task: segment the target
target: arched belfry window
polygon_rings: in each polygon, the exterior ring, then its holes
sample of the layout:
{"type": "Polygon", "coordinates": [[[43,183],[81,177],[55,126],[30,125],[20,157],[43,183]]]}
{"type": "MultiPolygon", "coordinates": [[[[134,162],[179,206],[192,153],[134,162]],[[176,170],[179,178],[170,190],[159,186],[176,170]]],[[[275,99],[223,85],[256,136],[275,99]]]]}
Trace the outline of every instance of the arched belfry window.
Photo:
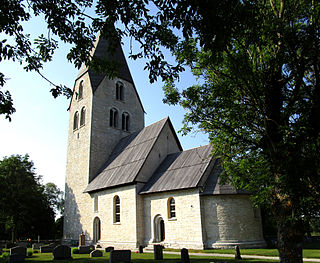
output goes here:
{"type": "Polygon", "coordinates": [[[110,113],[109,120],[110,127],[115,127],[115,129],[118,125],[118,112],[115,108],[111,108],[113,109],[110,109],[110,113]]]}
{"type": "Polygon", "coordinates": [[[74,130],[78,129],[79,117],[79,113],[77,112],[79,111],[75,112],[73,122],[73,128],[74,130]]]}
{"type": "Polygon", "coordinates": [[[114,223],[120,223],[120,200],[119,196],[115,196],[114,199],[114,223]]]}
{"type": "Polygon", "coordinates": [[[95,243],[99,241],[101,238],[101,222],[99,218],[97,217],[95,217],[93,224],[93,240],[95,243]]]}
{"type": "Polygon", "coordinates": [[[86,110],[84,106],[81,110],[80,119],[80,127],[84,125],[85,125],[85,120],[86,110]]]}
{"type": "Polygon", "coordinates": [[[168,218],[176,218],[175,200],[173,197],[172,197],[168,199],[168,218]]]}
{"type": "Polygon", "coordinates": [[[116,85],[116,99],[119,100],[123,101],[124,99],[124,87],[123,83],[119,82],[117,82],[116,85]]]}
{"type": "Polygon", "coordinates": [[[125,131],[129,131],[129,114],[125,112],[122,114],[122,130],[125,131]]]}
{"type": "Polygon", "coordinates": [[[83,81],[81,81],[79,85],[78,96],[78,100],[82,99],[83,97],[83,81]]]}

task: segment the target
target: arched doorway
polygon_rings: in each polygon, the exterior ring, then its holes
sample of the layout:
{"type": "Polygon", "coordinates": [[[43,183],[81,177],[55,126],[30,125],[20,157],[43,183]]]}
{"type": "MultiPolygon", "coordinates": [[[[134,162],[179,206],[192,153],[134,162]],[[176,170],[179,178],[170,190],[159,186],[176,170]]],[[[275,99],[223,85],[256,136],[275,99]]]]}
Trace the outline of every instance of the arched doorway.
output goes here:
{"type": "Polygon", "coordinates": [[[154,242],[160,242],[165,240],[165,226],[163,218],[162,219],[161,215],[156,215],[154,219],[154,242]]]}
{"type": "Polygon", "coordinates": [[[101,238],[101,223],[99,218],[97,216],[94,220],[93,225],[93,240],[96,244],[101,238]]]}

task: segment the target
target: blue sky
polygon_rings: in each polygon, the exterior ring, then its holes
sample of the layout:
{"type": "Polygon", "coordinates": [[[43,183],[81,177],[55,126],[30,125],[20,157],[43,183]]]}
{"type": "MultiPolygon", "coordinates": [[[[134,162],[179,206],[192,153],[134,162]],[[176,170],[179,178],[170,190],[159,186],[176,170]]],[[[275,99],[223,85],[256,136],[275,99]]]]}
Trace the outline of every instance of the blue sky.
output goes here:
{"type": "MultiPolygon", "coordinates": [[[[14,154],[29,154],[34,163],[37,173],[43,176],[43,183],[50,182],[57,184],[60,189],[64,190],[65,171],[67,147],[67,137],[69,113],[67,109],[70,101],[61,96],[54,100],[49,91],[52,86],[35,72],[25,72],[20,64],[11,62],[3,61],[0,64],[0,72],[4,73],[7,80],[4,90],[8,89],[12,95],[16,112],[12,116],[12,122],[7,121],[4,116],[0,115],[0,125],[1,135],[0,158],[14,154]]],[[[183,148],[188,149],[209,143],[206,135],[201,133],[191,134],[183,137],[177,132],[182,126],[182,122],[185,111],[179,106],[168,106],[162,102],[163,96],[161,80],[153,84],[149,84],[148,72],[144,71],[144,61],[135,61],[128,59],[129,49],[129,41],[124,41],[123,49],[134,81],[146,113],[145,118],[146,126],[163,118],[169,116],[177,133],[183,148]]],[[[70,46],[60,43],[57,51],[52,62],[48,63],[41,72],[49,79],[56,84],[62,84],[72,88],[78,71],[65,57],[70,46]]],[[[179,86],[185,87],[196,82],[190,72],[186,72],[181,75],[179,86]]],[[[25,29],[35,35],[41,32],[40,20],[36,19],[27,25],[25,29]]],[[[4,39],[3,34],[0,38],[4,39]]]]}

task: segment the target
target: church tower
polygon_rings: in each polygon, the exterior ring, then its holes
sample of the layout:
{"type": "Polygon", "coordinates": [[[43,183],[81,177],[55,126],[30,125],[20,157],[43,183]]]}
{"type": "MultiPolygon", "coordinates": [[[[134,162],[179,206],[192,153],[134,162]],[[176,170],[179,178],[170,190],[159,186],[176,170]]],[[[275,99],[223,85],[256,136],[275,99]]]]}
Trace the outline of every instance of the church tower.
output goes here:
{"type": "Polygon", "coordinates": [[[89,68],[84,66],[80,71],[75,81],[73,95],[70,104],[70,111],[68,137],[68,146],[66,172],[64,230],[64,234],[63,238],[66,240],[77,240],[82,231],[85,234],[87,239],[91,239],[90,234],[92,231],[92,222],[87,222],[87,217],[80,217],[85,214],[93,213],[92,202],[92,197],[84,191],[87,186],[103,168],[114,147],[120,139],[140,130],[144,128],[144,110],[136,89],[120,44],[113,55],[107,53],[108,47],[108,41],[98,36],[91,55],[103,58],[107,58],[117,62],[120,66],[117,78],[111,79],[107,76],[96,73],[89,68]]]}

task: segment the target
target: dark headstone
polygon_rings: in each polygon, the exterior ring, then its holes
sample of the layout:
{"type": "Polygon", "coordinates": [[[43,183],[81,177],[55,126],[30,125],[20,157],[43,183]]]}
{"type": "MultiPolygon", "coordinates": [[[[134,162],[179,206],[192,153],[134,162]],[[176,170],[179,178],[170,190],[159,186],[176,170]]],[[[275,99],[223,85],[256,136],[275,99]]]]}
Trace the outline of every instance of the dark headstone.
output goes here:
{"type": "Polygon", "coordinates": [[[93,257],[102,257],[103,256],[103,252],[100,250],[93,250],[90,254],[91,259],[93,257]]]}
{"type": "Polygon", "coordinates": [[[110,253],[110,263],[117,263],[119,262],[130,263],[131,259],[131,251],[129,250],[112,250],[110,253]]]}
{"type": "Polygon", "coordinates": [[[163,260],[163,246],[159,245],[154,245],[154,259],[157,260],[163,260]]]}
{"type": "Polygon", "coordinates": [[[95,246],[97,247],[95,248],[102,248],[100,244],[99,244],[95,246]]]}
{"type": "Polygon", "coordinates": [[[21,255],[25,257],[26,257],[27,252],[27,248],[18,246],[11,248],[10,251],[10,255],[16,254],[21,255]]]}
{"type": "Polygon", "coordinates": [[[143,246],[141,244],[139,247],[139,253],[143,253],[143,246]]]}
{"type": "Polygon", "coordinates": [[[78,247],[79,251],[79,254],[90,254],[93,249],[94,251],[94,246],[80,246],[78,247]]]}
{"type": "Polygon", "coordinates": [[[184,248],[182,248],[181,251],[181,262],[184,263],[190,263],[189,255],[188,253],[188,249],[184,248]]]}
{"type": "Polygon", "coordinates": [[[63,245],[59,245],[53,249],[53,258],[54,260],[58,260],[71,259],[71,248],[69,246],[63,245]]]}
{"type": "Polygon", "coordinates": [[[40,249],[41,246],[45,246],[44,245],[43,243],[33,243],[32,245],[32,249],[35,250],[36,249],[40,249]]]}
{"type": "Polygon", "coordinates": [[[40,253],[49,253],[53,252],[53,250],[54,248],[50,246],[46,245],[42,246],[40,246],[40,253]]]}
{"type": "Polygon", "coordinates": [[[85,246],[85,234],[82,232],[79,237],[79,246],[85,246]]]}
{"type": "Polygon", "coordinates": [[[110,252],[114,250],[114,247],[110,246],[105,248],[105,252],[110,252]]]}
{"type": "Polygon", "coordinates": [[[18,242],[17,245],[18,246],[27,248],[28,244],[28,242],[18,242]]]}
{"type": "Polygon", "coordinates": [[[239,246],[235,246],[235,260],[242,260],[241,253],[240,255],[240,250],[239,246]]]}
{"type": "Polygon", "coordinates": [[[20,263],[25,261],[25,256],[18,254],[11,254],[10,256],[9,254],[9,258],[8,262],[11,263],[20,263]]]}

